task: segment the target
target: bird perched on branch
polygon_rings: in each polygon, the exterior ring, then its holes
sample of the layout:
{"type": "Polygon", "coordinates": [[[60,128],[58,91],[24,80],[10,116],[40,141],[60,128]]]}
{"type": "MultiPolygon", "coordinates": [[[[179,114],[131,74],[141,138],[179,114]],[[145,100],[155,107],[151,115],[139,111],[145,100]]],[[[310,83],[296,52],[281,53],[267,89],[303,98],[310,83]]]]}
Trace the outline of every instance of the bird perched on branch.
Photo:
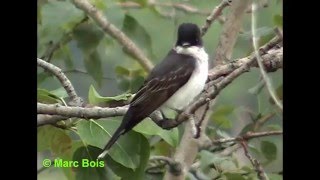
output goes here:
{"type": "Polygon", "coordinates": [[[181,111],[193,101],[195,97],[199,95],[204,88],[208,73],[208,56],[204,49],[200,31],[197,25],[190,23],[184,23],[179,26],[177,40],[174,48],[170,50],[161,63],[154,67],[142,86],[136,94],[130,103],[129,108],[124,117],[121,124],[115,132],[99,156],[98,159],[104,158],[108,151],[120,136],[131,130],[135,126],[157,109],[168,108],[181,111]]]}

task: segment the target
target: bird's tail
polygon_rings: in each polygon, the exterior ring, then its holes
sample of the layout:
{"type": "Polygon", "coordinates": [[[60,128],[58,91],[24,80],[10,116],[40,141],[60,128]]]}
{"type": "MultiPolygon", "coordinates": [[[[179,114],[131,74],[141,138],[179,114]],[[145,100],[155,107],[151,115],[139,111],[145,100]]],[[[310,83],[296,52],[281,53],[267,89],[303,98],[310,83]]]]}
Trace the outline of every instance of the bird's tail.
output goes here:
{"type": "Polygon", "coordinates": [[[105,156],[108,152],[108,151],[117,140],[123,133],[125,129],[124,130],[123,125],[120,125],[118,129],[115,132],[111,138],[108,142],[106,146],[104,147],[103,151],[98,157],[98,159],[101,159],[105,157],[105,156]]]}

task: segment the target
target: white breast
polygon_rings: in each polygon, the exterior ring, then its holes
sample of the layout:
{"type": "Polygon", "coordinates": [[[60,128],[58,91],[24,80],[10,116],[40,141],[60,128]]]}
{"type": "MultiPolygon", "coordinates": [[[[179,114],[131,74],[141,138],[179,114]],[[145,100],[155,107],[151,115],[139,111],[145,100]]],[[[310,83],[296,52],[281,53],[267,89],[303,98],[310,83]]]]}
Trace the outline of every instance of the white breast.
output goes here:
{"type": "Polygon", "coordinates": [[[177,91],[173,96],[168,99],[164,105],[170,108],[175,109],[182,110],[192,102],[196,96],[198,96],[202,91],[205,85],[206,79],[207,81],[208,71],[208,55],[205,51],[204,48],[201,48],[193,46],[188,48],[184,48],[179,46],[175,48],[176,52],[180,54],[184,54],[193,56],[197,61],[196,64],[196,68],[190,78],[188,82],[177,91]]]}

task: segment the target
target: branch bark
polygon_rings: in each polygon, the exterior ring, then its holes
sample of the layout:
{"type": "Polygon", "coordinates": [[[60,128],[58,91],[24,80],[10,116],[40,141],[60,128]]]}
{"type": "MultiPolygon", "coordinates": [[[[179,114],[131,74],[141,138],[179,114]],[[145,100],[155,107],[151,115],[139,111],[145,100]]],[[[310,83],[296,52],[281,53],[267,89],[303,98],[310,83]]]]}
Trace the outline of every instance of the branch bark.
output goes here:
{"type": "Polygon", "coordinates": [[[222,12],[223,9],[231,4],[232,0],[222,0],[222,2],[215,8],[213,10],[210,14],[206,19],[206,21],[205,25],[202,26],[201,31],[201,36],[204,36],[209,28],[213,22],[221,16],[222,12]]]}
{"type": "Polygon", "coordinates": [[[37,112],[38,114],[57,115],[68,117],[89,118],[93,118],[93,119],[109,117],[120,116],[124,115],[128,108],[127,106],[111,108],[91,107],[83,108],[85,107],[71,107],[63,106],[59,104],[49,104],[37,103],[37,112]]]}
{"type": "Polygon", "coordinates": [[[108,34],[114,38],[124,47],[126,51],[136,59],[146,71],[150,72],[153,67],[153,66],[152,62],[148,59],[140,48],[128,37],[120,30],[110,22],[109,21],[106,17],[105,18],[102,12],[101,12],[86,0],[72,0],[73,4],[78,8],[82,10],[97,23],[98,26],[101,27],[104,32],[108,34]]]}
{"type": "Polygon", "coordinates": [[[261,165],[259,161],[251,156],[251,155],[248,150],[247,142],[245,141],[241,141],[241,144],[244,150],[245,156],[249,159],[256,171],[259,179],[262,180],[267,180],[266,174],[261,165]]]}
{"type": "Polygon", "coordinates": [[[275,135],[279,135],[283,134],[283,131],[266,131],[264,132],[247,132],[245,135],[232,138],[226,138],[215,140],[212,141],[212,144],[220,144],[235,141],[243,141],[243,140],[247,141],[253,138],[268,136],[275,135]]]}
{"type": "Polygon", "coordinates": [[[241,28],[243,17],[244,17],[246,8],[247,8],[251,1],[249,0],[233,0],[230,9],[230,11],[223,26],[223,28],[213,60],[214,66],[225,63],[226,60],[230,60],[232,55],[233,48],[237,39],[239,32],[241,28]]]}
{"type": "Polygon", "coordinates": [[[72,101],[68,103],[71,105],[76,106],[82,106],[83,102],[83,101],[77,94],[72,84],[62,71],[61,69],[41,59],[37,58],[37,65],[48,71],[57,77],[60,82],[66,91],[71,100],[72,101]]]}

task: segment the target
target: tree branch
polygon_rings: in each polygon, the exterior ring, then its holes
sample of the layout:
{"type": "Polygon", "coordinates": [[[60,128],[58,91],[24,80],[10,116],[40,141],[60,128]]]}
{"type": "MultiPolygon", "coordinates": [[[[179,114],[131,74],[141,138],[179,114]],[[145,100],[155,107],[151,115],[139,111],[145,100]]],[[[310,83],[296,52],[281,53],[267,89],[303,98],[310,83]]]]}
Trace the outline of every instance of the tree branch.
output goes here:
{"type": "Polygon", "coordinates": [[[266,180],[269,178],[267,178],[265,173],[260,163],[257,159],[254,159],[251,155],[248,150],[247,142],[245,141],[241,141],[241,144],[244,150],[245,156],[249,159],[256,171],[259,179],[262,180],[266,180]]]}
{"type": "Polygon", "coordinates": [[[111,108],[91,107],[87,108],[81,107],[71,107],[63,106],[59,104],[49,104],[37,103],[37,112],[38,114],[57,115],[68,117],[89,118],[93,118],[93,119],[109,117],[121,116],[124,115],[128,108],[128,106],[126,106],[111,108]]]}
{"type": "MultiPolygon", "coordinates": [[[[208,16],[210,15],[210,11],[202,10],[188,4],[182,3],[173,3],[167,2],[165,3],[161,2],[157,2],[154,0],[148,0],[148,5],[152,6],[165,7],[173,8],[180,11],[191,14],[195,14],[204,16],[208,16]]],[[[117,6],[118,5],[123,8],[143,8],[143,6],[136,2],[131,1],[127,1],[125,2],[117,2],[117,6]]],[[[223,16],[220,15],[214,19],[218,19],[219,23],[222,24],[224,23],[225,19],[223,16]]],[[[163,15],[165,17],[173,17],[169,14],[170,15],[165,14],[160,14],[163,15]]]]}
{"type": "Polygon", "coordinates": [[[153,0],[149,0],[149,5],[160,6],[167,7],[171,7],[184,12],[187,13],[203,15],[209,15],[209,12],[207,12],[200,10],[197,8],[187,4],[181,3],[167,3],[157,2],[153,0]]]}
{"type": "Polygon", "coordinates": [[[46,61],[46,62],[50,62],[52,57],[54,53],[55,52],[63,45],[67,43],[72,40],[72,38],[70,34],[71,33],[68,33],[64,34],[62,38],[58,41],[54,43],[51,41],[48,43],[48,47],[44,53],[40,58],[46,61]]]}
{"type": "Polygon", "coordinates": [[[206,21],[205,25],[202,26],[201,31],[201,36],[204,36],[211,25],[222,13],[222,11],[223,9],[231,4],[232,0],[222,0],[222,2],[215,8],[213,10],[210,14],[206,19],[206,21]]]}
{"type": "MultiPolygon", "coordinates": [[[[278,52],[268,52],[270,49],[275,48],[278,44],[282,42],[282,39],[278,37],[274,37],[274,38],[264,45],[259,49],[260,56],[266,55],[265,58],[261,58],[263,59],[263,64],[265,65],[265,69],[270,72],[272,72],[278,69],[278,68],[282,68],[282,61],[283,53],[282,49],[277,51],[278,52]],[[273,57],[268,57],[271,56],[273,57]]],[[[249,61],[255,61],[255,56],[254,52],[249,55],[249,56],[232,61],[229,64],[221,65],[216,66],[209,71],[208,75],[208,79],[211,81],[220,77],[221,76],[226,75],[230,73],[241,66],[249,61]]],[[[258,64],[254,63],[250,66],[257,67],[258,67],[258,64]]]]}
{"type": "Polygon", "coordinates": [[[124,47],[126,51],[136,59],[146,71],[150,72],[153,67],[153,65],[151,61],[146,57],[141,49],[128,37],[120,30],[115,26],[111,23],[110,23],[106,17],[105,18],[102,12],[101,12],[86,0],[72,0],[72,1],[76,7],[82,10],[97,23],[97,25],[101,27],[104,32],[108,34],[114,38],[124,47]]]}
{"type": "Polygon", "coordinates": [[[215,53],[213,60],[214,66],[221,64],[225,64],[226,60],[230,60],[232,56],[232,52],[236,41],[240,30],[241,28],[243,17],[245,15],[245,11],[251,1],[249,0],[233,0],[230,9],[230,11],[223,26],[223,28],[215,53]]]}
{"type": "Polygon", "coordinates": [[[42,114],[38,114],[37,117],[37,125],[38,127],[41,126],[45,125],[50,124],[54,125],[55,124],[59,121],[68,119],[69,117],[62,116],[58,115],[50,115],[42,114]]]}
{"type": "MultiPolygon", "coordinates": [[[[256,58],[244,58],[242,63],[241,67],[240,67],[229,74],[225,77],[219,82],[211,85],[215,87],[214,88],[213,90],[207,93],[202,93],[198,100],[194,102],[189,106],[179,115],[177,119],[170,121],[165,121],[160,124],[160,126],[166,129],[170,129],[177,126],[188,119],[188,117],[192,114],[200,107],[204,105],[209,101],[215,98],[216,98],[220,91],[226,87],[228,85],[235,79],[242,74],[249,71],[250,67],[251,66],[252,66],[255,59],[256,58]]],[[[266,63],[273,60],[281,62],[281,63],[269,63],[274,65],[276,65],[271,68],[269,68],[273,70],[282,67],[282,52],[282,48],[275,50],[268,53],[263,56],[262,57],[266,63]],[[274,58],[275,56],[279,58],[271,59],[266,59],[269,58],[274,58]]]]}
{"type": "Polygon", "coordinates": [[[62,71],[61,69],[41,59],[37,58],[37,65],[48,71],[57,77],[60,82],[66,91],[71,100],[72,101],[68,103],[71,105],[76,106],[82,106],[83,102],[83,101],[77,94],[72,84],[62,71]]]}
{"type": "Polygon", "coordinates": [[[213,139],[212,144],[220,144],[229,142],[238,141],[243,141],[243,140],[247,141],[254,138],[267,136],[276,135],[282,135],[283,133],[283,131],[268,131],[264,132],[247,132],[245,135],[232,138],[225,138],[214,140],[213,139]]]}
{"type": "MultiPolygon", "coordinates": [[[[220,76],[225,73],[231,72],[227,77],[221,77],[222,80],[214,84],[206,83],[208,85],[216,87],[216,90],[211,91],[206,93],[203,93],[198,100],[189,106],[185,112],[178,116],[176,120],[169,121],[162,118],[161,114],[157,113],[156,112],[150,115],[153,121],[161,127],[165,129],[170,129],[176,127],[187,119],[188,115],[192,114],[201,106],[205,104],[210,100],[215,98],[222,89],[230,83],[237,77],[243,73],[248,71],[250,66],[257,66],[253,63],[255,59],[254,57],[246,57],[229,64],[214,68],[209,77],[216,77],[220,76]],[[232,72],[230,71],[233,69],[228,67],[241,66],[232,72]]],[[[49,116],[40,116],[38,120],[38,125],[51,124],[57,122],[61,116],[65,117],[60,120],[66,119],[70,117],[89,118],[101,118],[117,116],[121,116],[125,114],[127,106],[115,108],[105,108],[95,107],[91,108],[77,107],[69,107],[53,105],[49,105],[38,103],[38,114],[57,115],[56,117],[49,118],[49,116]]],[[[272,49],[267,52],[262,57],[267,70],[275,71],[274,70],[282,67],[282,48],[277,49],[272,49]]],[[[266,47],[270,47],[268,44],[264,46],[262,48],[266,47]]],[[[265,52],[263,49],[261,52],[265,52]]],[[[269,42],[274,42],[273,40],[269,42]]]]}

